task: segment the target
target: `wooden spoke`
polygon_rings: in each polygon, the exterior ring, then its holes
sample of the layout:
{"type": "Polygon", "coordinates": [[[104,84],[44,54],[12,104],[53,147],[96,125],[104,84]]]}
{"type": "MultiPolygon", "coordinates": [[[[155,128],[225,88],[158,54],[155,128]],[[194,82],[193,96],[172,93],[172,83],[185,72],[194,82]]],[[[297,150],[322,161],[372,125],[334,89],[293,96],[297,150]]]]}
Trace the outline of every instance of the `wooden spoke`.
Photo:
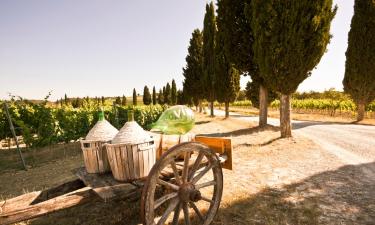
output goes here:
{"type": "Polygon", "coordinates": [[[183,203],[183,209],[184,215],[185,225],[190,225],[191,223],[190,224],[189,209],[187,203],[185,203],[187,202],[183,203]]]}
{"type": "Polygon", "coordinates": [[[165,181],[159,178],[158,180],[158,184],[165,186],[176,191],[180,190],[179,189],[179,186],[176,185],[165,181]]]}
{"type": "Polygon", "coordinates": [[[185,225],[191,225],[189,210],[198,218],[198,224],[205,225],[211,224],[219,208],[223,189],[223,175],[219,160],[215,152],[208,147],[198,142],[187,142],[175,146],[170,149],[167,154],[162,155],[152,168],[144,185],[141,203],[141,215],[145,225],[161,225],[167,223],[174,225],[181,223],[185,225]],[[212,189],[212,194],[202,197],[199,195],[193,196],[189,196],[193,190],[202,190],[206,188],[212,189]],[[205,205],[209,204],[209,208],[205,212],[198,208],[199,204],[193,201],[189,202],[192,197],[205,205]],[[165,196],[158,195],[158,188],[167,189],[165,196]],[[182,156],[186,156],[182,160],[178,161],[176,159],[182,156]]]}
{"type": "Polygon", "coordinates": [[[179,203],[174,212],[174,215],[172,225],[178,225],[180,212],[181,210],[181,203],[179,203]]]}
{"type": "Polygon", "coordinates": [[[195,204],[194,202],[190,202],[190,205],[193,209],[200,219],[202,221],[204,221],[204,217],[203,216],[196,205],[195,204]]]}
{"type": "Polygon", "coordinates": [[[155,201],[154,209],[156,209],[165,202],[176,197],[177,197],[178,193],[176,192],[172,192],[174,193],[170,193],[161,197],[155,201]]]}
{"type": "Polygon", "coordinates": [[[189,173],[189,178],[188,180],[190,181],[199,167],[202,160],[204,156],[205,155],[201,152],[200,151],[193,166],[191,169],[191,171],[189,173]]]}
{"type": "Polygon", "coordinates": [[[189,167],[190,153],[191,152],[187,151],[184,154],[184,165],[182,173],[182,179],[183,183],[186,183],[188,179],[188,174],[189,170],[188,172],[189,167]]]}
{"type": "Polygon", "coordinates": [[[211,199],[207,198],[203,196],[201,196],[201,200],[211,203],[213,203],[215,202],[211,199]]]}
{"type": "Polygon", "coordinates": [[[213,168],[213,164],[211,162],[209,165],[205,167],[206,168],[202,170],[198,175],[193,178],[192,183],[195,184],[210,170],[213,168]]]}
{"type": "Polygon", "coordinates": [[[216,181],[212,180],[214,181],[204,182],[206,183],[197,184],[195,185],[195,189],[199,190],[199,189],[210,186],[216,185],[216,181]]]}
{"type": "Polygon", "coordinates": [[[177,198],[173,199],[170,203],[168,207],[158,222],[157,225],[164,225],[165,222],[168,218],[170,214],[174,209],[175,211],[176,206],[179,204],[179,200],[180,199],[177,198]]]}
{"type": "Polygon", "coordinates": [[[172,160],[171,165],[176,181],[178,184],[182,184],[182,183],[179,173],[177,169],[176,164],[174,160],[172,160]]]}

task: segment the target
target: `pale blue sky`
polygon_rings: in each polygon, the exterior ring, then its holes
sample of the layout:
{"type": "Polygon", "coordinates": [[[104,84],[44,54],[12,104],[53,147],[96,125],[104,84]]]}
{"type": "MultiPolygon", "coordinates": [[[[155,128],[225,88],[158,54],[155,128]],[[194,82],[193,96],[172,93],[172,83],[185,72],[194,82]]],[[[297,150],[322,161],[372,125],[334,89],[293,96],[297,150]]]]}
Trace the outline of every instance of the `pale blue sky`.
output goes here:
{"type": "MultiPolygon", "coordinates": [[[[192,0],[127,1],[123,0],[69,0],[59,1],[45,0],[0,0],[0,98],[6,98],[9,93],[35,99],[42,98],[52,89],[52,99],[59,98],[66,93],[70,96],[118,96],[123,94],[130,95],[134,86],[140,93],[145,85],[160,87],[175,77],[178,87],[182,86],[182,68],[185,64],[188,43],[194,28],[202,28],[206,1],[192,0]]],[[[344,72],[347,37],[353,12],[353,0],[333,0],[339,7],[337,15],[333,22],[331,32],[334,36],[328,49],[317,68],[310,77],[301,84],[299,90],[323,90],[332,87],[342,89],[342,80],[344,72]]],[[[247,81],[244,77],[242,84],[247,81]]]]}

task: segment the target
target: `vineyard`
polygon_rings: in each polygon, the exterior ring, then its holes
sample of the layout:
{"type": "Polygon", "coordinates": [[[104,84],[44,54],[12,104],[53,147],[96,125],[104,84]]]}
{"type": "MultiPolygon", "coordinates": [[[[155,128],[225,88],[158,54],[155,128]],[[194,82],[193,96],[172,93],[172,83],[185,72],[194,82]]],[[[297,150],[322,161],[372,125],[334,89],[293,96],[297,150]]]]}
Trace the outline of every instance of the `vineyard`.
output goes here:
{"type": "MultiPolygon", "coordinates": [[[[332,116],[345,113],[347,114],[351,114],[355,113],[356,109],[356,105],[352,100],[348,100],[344,99],[345,100],[323,99],[316,99],[310,98],[308,99],[292,99],[291,105],[292,109],[296,112],[304,112],[319,113],[328,114],[332,116]]],[[[231,104],[232,107],[251,107],[252,105],[251,101],[245,100],[243,101],[236,101],[231,104]]],[[[375,101],[366,106],[366,111],[371,114],[375,112],[375,101]]],[[[270,105],[271,108],[277,110],[280,106],[280,100],[274,100],[270,105]]]]}
{"type": "MultiPolygon", "coordinates": [[[[44,146],[57,143],[75,141],[85,136],[96,122],[98,114],[98,105],[92,101],[86,101],[81,108],[74,108],[70,105],[57,106],[48,104],[47,100],[39,103],[22,100],[8,102],[9,111],[15,127],[17,135],[22,136],[23,142],[30,147],[35,147],[44,146]]],[[[103,108],[105,113],[106,119],[118,129],[127,121],[127,114],[129,110],[133,110],[135,119],[143,128],[149,129],[151,124],[157,120],[166,107],[161,105],[145,106],[123,106],[115,105],[111,106],[105,105],[103,108]]],[[[5,115],[3,107],[0,107],[0,140],[11,137],[11,133],[6,115],[5,115]]]]}

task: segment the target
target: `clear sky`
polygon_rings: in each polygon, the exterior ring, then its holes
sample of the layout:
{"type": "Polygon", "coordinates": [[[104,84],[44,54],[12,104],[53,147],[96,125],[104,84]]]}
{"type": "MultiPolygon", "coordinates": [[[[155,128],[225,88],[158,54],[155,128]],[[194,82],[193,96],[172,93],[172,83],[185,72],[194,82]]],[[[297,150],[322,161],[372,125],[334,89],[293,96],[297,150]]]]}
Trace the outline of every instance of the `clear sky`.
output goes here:
{"type": "MultiPolygon", "coordinates": [[[[135,1],[125,0],[67,0],[61,1],[39,0],[1,0],[0,5],[0,98],[6,98],[10,93],[28,98],[37,99],[43,98],[52,89],[52,99],[60,98],[66,93],[72,97],[81,96],[111,96],[130,95],[134,87],[142,93],[144,85],[154,86],[158,89],[174,78],[181,89],[182,85],[182,68],[185,64],[188,43],[194,28],[202,28],[206,1],[194,0],[165,0],[153,1],[139,0],[135,1]]],[[[299,91],[314,90],[323,90],[332,87],[342,89],[342,81],[344,72],[347,37],[353,12],[353,0],[333,0],[339,8],[331,30],[333,37],[326,53],[310,78],[306,79],[300,86],[299,91]]],[[[246,82],[247,78],[243,78],[242,85],[246,82]]]]}

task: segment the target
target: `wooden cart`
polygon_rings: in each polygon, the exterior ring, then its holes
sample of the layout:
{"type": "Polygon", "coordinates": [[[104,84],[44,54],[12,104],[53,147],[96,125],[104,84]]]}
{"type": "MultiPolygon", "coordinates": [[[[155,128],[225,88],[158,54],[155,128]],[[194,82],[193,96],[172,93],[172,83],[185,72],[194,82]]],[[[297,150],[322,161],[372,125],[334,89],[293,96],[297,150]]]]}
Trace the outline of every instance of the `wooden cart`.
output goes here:
{"type": "Polygon", "coordinates": [[[195,141],[182,143],[171,148],[161,156],[151,170],[147,178],[129,183],[121,183],[114,180],[111,174],[88,174],[84,168],[80,168],[75,171],[78,179],[45,191],[31,192],[0,203],[0,224],[9,224],[38,217],[55,211],[71,207],[88,201],[97,195],[106,201],[112,198],[118,198],[129,199],[141,194],[141,218],[144,225],[179,224],[191,224],[189,213],[189,208],[194,213],[200,224],[208,225],[212,222],[218,210],[222,196],[223,188],[223,179],[222,168],[232,169],[232,150],[231,139],[225,138],[201,137],[195,137],[195,141]]]}

